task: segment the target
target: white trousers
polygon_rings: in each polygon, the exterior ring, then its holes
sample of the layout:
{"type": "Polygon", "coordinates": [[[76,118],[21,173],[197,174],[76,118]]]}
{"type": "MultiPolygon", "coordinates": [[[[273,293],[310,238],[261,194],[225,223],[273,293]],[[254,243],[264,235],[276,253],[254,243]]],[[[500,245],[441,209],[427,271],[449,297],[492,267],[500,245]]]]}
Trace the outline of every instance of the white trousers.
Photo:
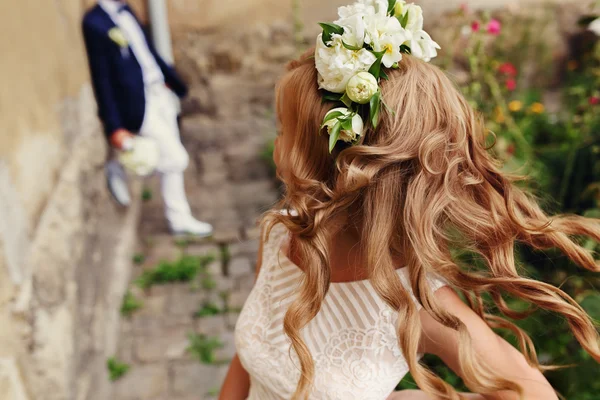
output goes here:
{"type": "Polygon", "coordinates": [[[164,203],[166,217],[171,227],[181,225],[191,216],[191,212],[184,188],[184,171],[189,163],[189,156],[181,142],[177,119],[177,108],[174,94],[163,84],[156,84],[146,89],[146,110],[144,120],[140,130],[140,135],[155,140],[160,150],[160,157],[157,169],[161,176],[161,190],[164,203]]]}

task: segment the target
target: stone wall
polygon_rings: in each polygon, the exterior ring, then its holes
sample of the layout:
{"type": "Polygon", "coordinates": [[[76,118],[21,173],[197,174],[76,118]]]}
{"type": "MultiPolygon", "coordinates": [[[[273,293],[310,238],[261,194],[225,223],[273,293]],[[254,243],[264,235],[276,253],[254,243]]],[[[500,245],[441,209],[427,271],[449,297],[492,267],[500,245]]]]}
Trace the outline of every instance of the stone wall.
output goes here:
{"type": "Polygon", "coordinates": [[[0,19],[4,34],[0,36],[0,50],[3,55],[0,65],[0,108],[2,133],[0,137],[0,400],[54,400],[89,399],[91,391],[101,395],[108,383],[105,361],[115,348],[115,335],[118,330],[118,311],[129,274],[128,262],[137,224],[137,204],[128,211],[115,208],[105,188],[103,169],[107,148],[96,115],[96,108],[90,84],[80,25],[86,5],[85,0],[22,1],[0,1],[0,19]]]}
{"type": "MultiPolygon", "coordinates": [[[[238,31],[240,26],[246,27],[256,24],[268,24],[277,20],[291,20],[294,0],[166,0],[168,7],[169,18],[172,29],[175,34],[191,30],[212,31],[225,31],[231,29],[232,33],[238,31]]],[[[417,4],[421,5],[430,17],[456,8],[463,3],[473,8],[481,8],[494,9],[505,6],[518,7],[550,3],[574,3],[574,0],[425,0],[413,0],[417,4]]],[[[352,0],[296,0],[299,7],[299,16],[304,25],[312,31],[318,29],[317,22],[335,19],[337,7],[352,3],[352,0]]],[[[130,4],[145,18],[147,0],[129,0],[130,4]]]]}

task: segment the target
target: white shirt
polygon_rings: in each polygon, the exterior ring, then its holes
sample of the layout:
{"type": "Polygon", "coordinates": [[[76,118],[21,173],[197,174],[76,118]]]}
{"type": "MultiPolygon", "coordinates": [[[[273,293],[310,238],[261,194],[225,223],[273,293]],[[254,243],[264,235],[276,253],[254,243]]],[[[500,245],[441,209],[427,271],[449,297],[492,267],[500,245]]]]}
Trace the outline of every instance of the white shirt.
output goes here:
{"type": "Polygon", "coordinates": [[[156,83],[164,83],[164,76],[157,62],[149,48],[144,34],[139,24],[132,14],[126,10],[118,11],[125,5],[122,2],[113,0],[99,0],[98,3],[109,15],[113,21],[121,30],[128,41],[129,45],[141,67],[144,81],[146,88],[156,83]]]}

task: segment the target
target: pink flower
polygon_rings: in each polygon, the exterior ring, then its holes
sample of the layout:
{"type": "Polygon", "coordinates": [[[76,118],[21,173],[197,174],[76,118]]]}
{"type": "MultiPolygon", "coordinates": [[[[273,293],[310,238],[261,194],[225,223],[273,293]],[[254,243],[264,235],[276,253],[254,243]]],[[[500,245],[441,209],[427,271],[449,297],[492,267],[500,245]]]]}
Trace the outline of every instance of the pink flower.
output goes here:
{"type": "Polygon", "coordinates": [[[588,100],[590,105],[596,105],[600,104],[600,98],[595,96],[591,96],[588,100]]]}
{"type": "Polygon", "coordinates": [[[460,9],[464,14],[468,14],[469,10],[468,5],[467,3],[461,3],[460,5],[460,9]]]}
{"type": "Polygon", "coordinates": [[[480,29],[480,23],[479,21],[475,21],[471,23],[471,28],[473,32],[478,32],[480,29]]]}
{"type": "Polygon", "coordinates": [[[516,68],[513,64],[509,62],[505,62],[498,67],[498,72],[501,74],[511,77],[515,77],[518,73],[518,72],[516,68]]]}
{"type": "Polygon", "coordinates": [[[501,31],[501,26],[502,28],[501,22],[495,19],[492,19],[488,24],[487,28],[487,32],[490,34],[495,35],[499,35],[501,31]]]}
{"type": "Polygon", "coordinates": [[[512,78],[511,78],[506,81],[506,87],[509,91],[513,91],[516,90],[517,84],[516,80],[512,78]]]}

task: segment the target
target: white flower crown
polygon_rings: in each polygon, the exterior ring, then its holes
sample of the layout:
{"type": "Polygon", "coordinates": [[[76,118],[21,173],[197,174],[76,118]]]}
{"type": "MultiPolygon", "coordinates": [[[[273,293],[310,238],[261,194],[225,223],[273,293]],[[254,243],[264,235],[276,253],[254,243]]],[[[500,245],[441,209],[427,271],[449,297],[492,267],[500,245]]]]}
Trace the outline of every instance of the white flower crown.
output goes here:
{"type": "Polygon", "coordinates": [[[364,133],[365,128],[361,114],[368,118],[374,130],[377,126],[383,101],[379,85],[380,79],[388,79],[384,68],[398,68],[398,62],[402,61],[403,52],[428,62],[437,55],[437,49],[441,48],[423,29],[423,15],[421,7],[414,4],[408,4],[403,0],[359,0],[352,5],[338,8],[339,19],[333,23],[320,23],[323,33],[318,36],[315,53],[315,61],[318,72],[318,84],[323,93],[324,101],[342,102],[345,106],[332,109],[325,117],[322,128],[326,128],[330,136],[329,147],[330,154],[339,140],[352,144],[357,144],[364,133]]]}

